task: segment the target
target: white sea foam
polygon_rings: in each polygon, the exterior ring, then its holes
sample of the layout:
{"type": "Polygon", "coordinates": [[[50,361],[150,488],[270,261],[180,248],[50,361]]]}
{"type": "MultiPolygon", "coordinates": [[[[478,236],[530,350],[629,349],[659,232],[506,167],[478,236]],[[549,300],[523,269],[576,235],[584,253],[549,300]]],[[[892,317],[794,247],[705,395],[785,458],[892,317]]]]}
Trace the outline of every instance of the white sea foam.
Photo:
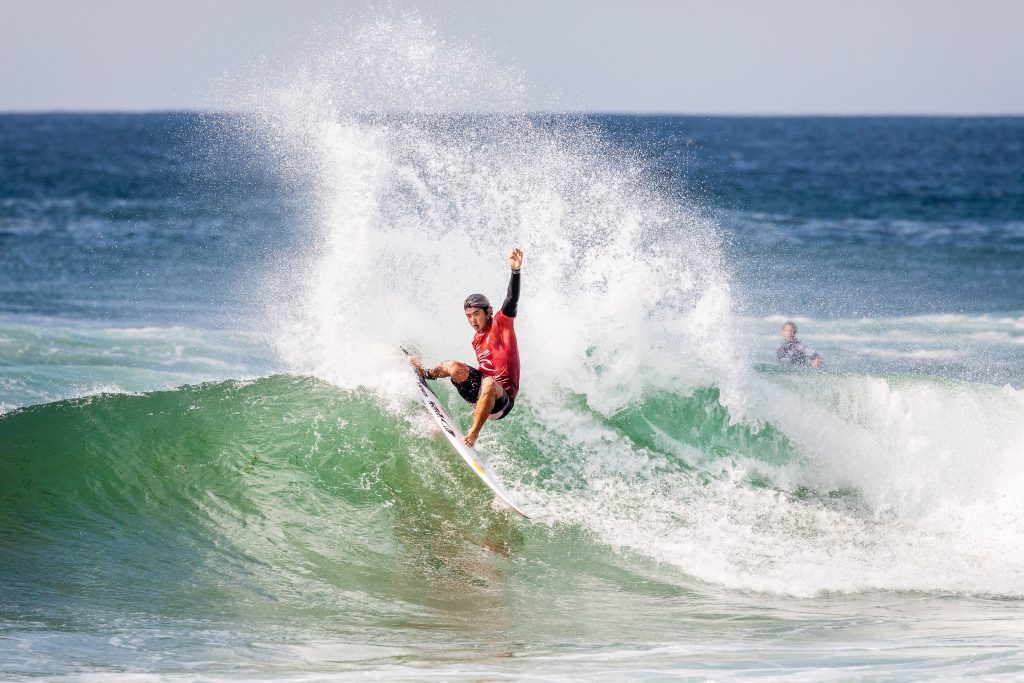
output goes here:
{"type": "Polygon", "coordinates": [[[567,454],[562,464],[580,483],[557,496],[535,493],[530,505],[561,521],[584,525],[610,546],[647,555],[712,584],[796,596],[875,590],[915,590],[1013,596],[1024,596],[1024,562],[1021,555],[1024,506],[1017,493],[1024,484],[1024,393],[1013,389],[920,379],[895,383],[878,377],[787,376],[751,382],[746,389],[761,394],[745,408],[786,433],[798,446],[802,459],[788,465],[770,465],[741,453],[703,466],[709,477],[667,467],[664,458],[571,411],[553,412],[539,441],[553,453],[567,454]],[[804,487],[820,492],[841,491],[848,500],[795,496],[790,493],[804,487]],[[751,474],[771,479],[771,488],[750,485],[751,474]]]}
{"type": "Polygon", "coordinates": [[[608,413],[636,398],[648,383],[667,384],[733,367],[735,355],[717,335],[729,323],[731,303],[714,228],[666,196],[631,155],[614,149],[581,121],[549,122],[513,112],[519,103],[519,84],[485,54],[445,45],[418,19],[387,17],[306,66],[300,82],[262,98],[258,121],[282,141],[278,161],[284,173],[312,173],[322,205],[316,247],[302,257],[293,290],[275,298],[288,304],[276,312],[275,343],[290,366],[345,387],[368,385],[395,390],[406,384],[397,348],[400,342],[412,343],[433,362],[449,357],[472,360],[460,303],[469,292],[485,291],[496,305],[502,300],[507,277],[506,253],[517,244],[525,250],[522,314],[517,321],[523,359],[530,369],[523,386],[530,395],[567,390],[586,395],[590,404],[608,413]],[[499,114],[451,117],[467,103],[438,95],[446,89],[471,92],[499,114]],[[374,82],[374,94],[346,99],[374,82]],[[366,69],[379,69],[378,78],[367,79],[366,69]]]}
{"type": "MultiPolygon", "coordinates": [[[[282,277],[269,323],[278,352],[293,371],[314,374],[342,387],[372,386],[396,398],[396,409],[411,394],[397,345],[410,342],[430,360],[471,357],[460,303],[469,292],[482,291],[499,303],[508,276],[503,257],[517,243],[526,253],[518,328],[524,369],[519,420],[531,415],[529,436],[565,479],[559,487],[515,485],[516,459],[484,435],[498,467],[543,523],[580,525],[611,546],[657,559],[700,579],[729,587],[805,596],[830,591],[901,589],[1021,595],[1024,582],[1021,502],[1024,408],[1019,391],[963,383],[857,375],[757,374],[744,357],[752,342],[732,318],[729,283],[714,227],[647,176],[642,160],[610,145],[580,121],[551,122],[516,114],[519,85],[487,55],[440,42],[420,20],[392,16],[320,55],[284,86],[263,84],[255,123],[271,133],[278,167],[315,185],[320,211],[312,247],[286,262],[298,274],[282,277]],[[709,455],[661,434],[658,450],[639,445],[600,421],[656,387],[684,394],[701,384],[716,384],[733,420],[774,427],[793,443],[799,457],[787,465],[767,465],[757,452],[737,452],[708,466],[709,455]],[[474,93],[494,115],[465,117],[439,115],[475,108],[453,93],[474,93]],[[847,489],[846,504],[831,503],[828,492],[847,489]],[[751,475],[769,479],[772,487],[753,486],[751,475]],[[793,493],[806,488],[821,495],[805,499],[793,493]],[[582,395],[586,408],[569,399],[582,395]]],[[[932,333],[912,328],[942,327],[938,348],[918,349],[887,345],[884,333],[866,354],[938,362],[952,360],[948,333],[1011,332],[1021,319],[932,316],[910,319],[895,337],[906,346],[932,333]]],[[[857,331],[833,330],[836,342],[857,331]]],[[[860,331],[880,321],[853,321],[860,331]]]]}

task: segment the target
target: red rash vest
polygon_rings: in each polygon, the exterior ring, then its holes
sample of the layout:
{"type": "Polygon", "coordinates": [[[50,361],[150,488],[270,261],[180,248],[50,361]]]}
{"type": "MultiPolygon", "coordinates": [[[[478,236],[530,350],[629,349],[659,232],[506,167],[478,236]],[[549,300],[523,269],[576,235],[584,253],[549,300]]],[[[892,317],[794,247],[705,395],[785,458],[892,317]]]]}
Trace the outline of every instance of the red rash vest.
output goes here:
{"type": "Polygon", "coordinates": [[[483,375],[492,377],[508,394],[514,400],[519,390],[520,362],[513,317],[507,315],[500,310],[484,330],[475,334],[472,343],[479,365],[479,370],[483,375]]]}
{"type": "Polygon", "coordinates": [[[510,277],[507,294],[501,308],[484,330],[475,334],[472,344],[477,357],[480,372],[485,376],[490,376],[504,389],[511,399],[515,399],[519,389],[520,369],[520,361],[514,324],[520,291],[520,271],[513,270],[510,277]]]}

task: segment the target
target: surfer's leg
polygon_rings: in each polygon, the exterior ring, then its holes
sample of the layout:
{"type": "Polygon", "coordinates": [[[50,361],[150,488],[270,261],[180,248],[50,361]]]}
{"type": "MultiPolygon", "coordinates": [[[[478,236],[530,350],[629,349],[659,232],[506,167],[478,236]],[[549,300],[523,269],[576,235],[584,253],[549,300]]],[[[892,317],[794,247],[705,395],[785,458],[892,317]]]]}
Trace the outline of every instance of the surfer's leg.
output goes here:
{"type": "Polygon", "coordinates": [[[475,369],[459,361],[447,360],[432,368],[428,369],[423,368],[418,358],[412,357],[409,361],[417,371],[426,379],[432,380],[444,378],[451,378],[453,384],[459,384],[464,382],[469,379],[471,372],[475,369]]]}
{"type": "Polygon", "coordinates": [[[454,373],[450,375],[452,384],[459,394],[467,403],[476,404],[480,394],[483,376],[478,369],[464,365],[455,361],[450,361],[455,365],[449,369],[454,373]],[[462,373],[459,372],[460,368],[456,367],[461,365],[465,369],[462,381],[457,379],[462,373]]]}
{"type": "Polygon", "coordinates": [[[464,440],[467,445],[473,446],[483,425],[489,417],[496,401],[504,394],[503,388],[491,377],[484,377],[481,386],[474,413],[474,421],[464,440]]]}
{"type": "Polygon", "coordinates": [[[457,384],[465,382],[469,378],[471,369],[468,365],[454,360],[446,360],[431,371],[435,378],[450,377],[453,383],[457,384]]]}
{"type": "Polygon", "coordinates": [[[502,387],[503,390],[496,399],[488,420],[500,420],[507,416],[512,410],[514,406],[514,401],[502,387]]]}

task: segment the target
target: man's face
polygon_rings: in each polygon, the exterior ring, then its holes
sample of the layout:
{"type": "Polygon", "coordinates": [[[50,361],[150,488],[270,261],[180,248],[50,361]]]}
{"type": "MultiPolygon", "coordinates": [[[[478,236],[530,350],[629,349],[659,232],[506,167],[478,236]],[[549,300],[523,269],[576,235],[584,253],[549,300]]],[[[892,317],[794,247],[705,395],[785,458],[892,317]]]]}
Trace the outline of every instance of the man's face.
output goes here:
{"type": "Polygon", "coordinates": [[[788,324],[783,326],[782,331],[782,335],[785,341],[788,342],[792,341],[795,337],[796,332],[794,326],[788,324]]]}
{"type": "Polygon", "coordinates": [[[486,310],[478,308],[465,308],[465,312],[467,320],[472,328],[477,332],[479,332],[485,329],[488,323],[488,315],[486,310]]]}

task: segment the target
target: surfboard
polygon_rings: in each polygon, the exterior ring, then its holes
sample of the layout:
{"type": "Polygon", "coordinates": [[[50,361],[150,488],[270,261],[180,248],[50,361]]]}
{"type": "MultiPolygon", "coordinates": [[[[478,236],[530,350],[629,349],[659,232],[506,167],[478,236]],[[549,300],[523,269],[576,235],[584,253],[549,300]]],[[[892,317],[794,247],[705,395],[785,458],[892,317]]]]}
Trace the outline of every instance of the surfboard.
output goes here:
{"type": "Polygon", "coordinates": [[[464,436],[456,423],[449,415],[439,400],[424,380],[414,370],[414,376],[428,414],[431,416],[451,445],[483,483],[490,489],[501,502],[527,519],[531,518],[505,489],[499,480],[479,455],[474,448],[467,446],[463,440],[464,436]]]}

